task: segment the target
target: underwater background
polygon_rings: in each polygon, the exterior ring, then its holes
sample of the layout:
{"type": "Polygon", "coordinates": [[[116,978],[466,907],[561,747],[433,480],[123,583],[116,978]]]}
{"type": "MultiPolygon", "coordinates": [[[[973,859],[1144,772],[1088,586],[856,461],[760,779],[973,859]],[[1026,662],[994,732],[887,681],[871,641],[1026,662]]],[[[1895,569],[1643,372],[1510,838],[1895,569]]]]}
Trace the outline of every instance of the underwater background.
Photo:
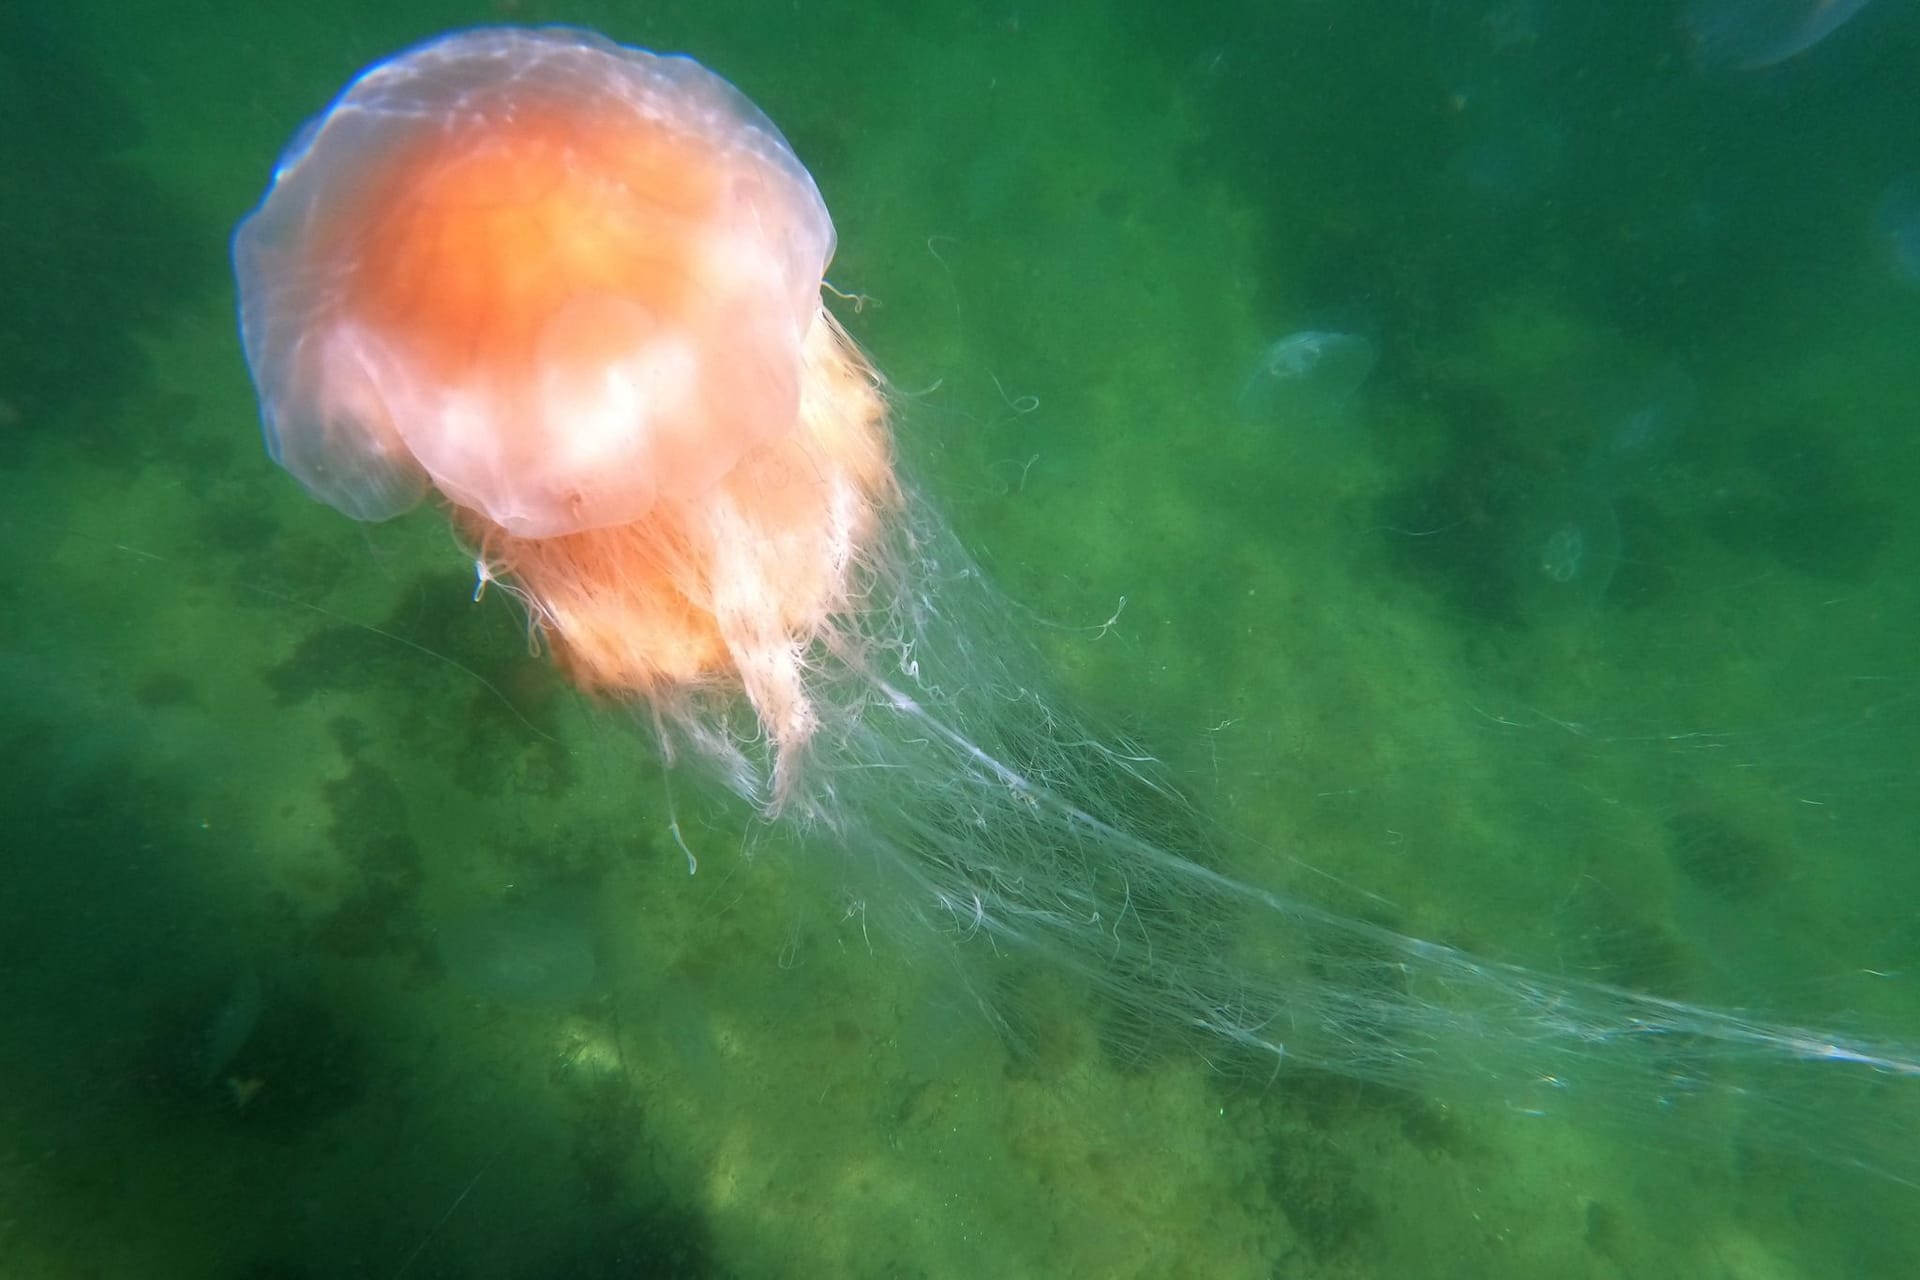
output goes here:
{"type": "Polygon", "coordinates": [[[1901,1276],[1920,1252],[1920,1079],[1893,1072],[1765,1093],[1778,1042],[1755,1046],[1753,1107],[1653,1097],[1531,1112],[1461,1090],[1406,1093],[1303,1070],[1227,1075],[1199,1055],[1115,1056],[1072,991],[1029,1002],[1019,1044],[997,1035],[936,940],[882,930],[831,846],[764,826],[712,795],[678,796],[697,875],[670,834],[666,785],[644,721],[566,688],[433,511],[361,527],[312,502],[265,458],[235,327],[225,244],[295,131],[365,65],[444,29],[493,21],[585,23],[624,43],[692,54],[740,87],[784,129],[836,217],[838,314],[890,379],[903,464],[1018,607],[1072,701],[1157,754],[1238,851],[1235,872],[1334,910],[1503,963],[1895,1044],[1920,1045],[1920,672],[1912,643],[1920,613],[1920,16],[1909,3],[1294,0],[1256,4],[385,3],[123,6],[84,0],[0,10],[0,529],[12,550],[0,621],[0,1277],[580,1277],[1901,1276]]]}

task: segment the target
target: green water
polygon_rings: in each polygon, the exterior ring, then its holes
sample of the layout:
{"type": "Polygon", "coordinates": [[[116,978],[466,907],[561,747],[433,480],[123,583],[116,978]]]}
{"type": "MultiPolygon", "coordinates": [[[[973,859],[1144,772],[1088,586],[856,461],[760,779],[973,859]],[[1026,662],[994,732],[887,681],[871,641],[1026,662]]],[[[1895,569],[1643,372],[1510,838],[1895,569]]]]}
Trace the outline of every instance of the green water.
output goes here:
{"type": "Polygon", "coordinates": [[[488,20],[585,22],[624,42],[696,54],[785,128],[836,215],[841,316],[892,382],[904,463],[1030,620],[1068,692],[1161,755],[1263,883],[1407,933],[1529,968],[1908,1045],[1920,1044],[1916,628],[1920,558],[1920,290],[1875,222],[1884,191],[1920,170],[1919,23],[1891,1],[1765,73],[1700,70],[1661,5],[1297,3],[1238,7],[780,4],[191,6],[135,18],[102,3],[0,13],[0,524],[15,553],[0,592],[0,1277],[1898,1276],[1912,1273],[1920,1191],[1850,1161],[1920,1176],[1920,1079],[1794,1076],[1804,1093],[1663,1123],[1658,1099],[1548,1113],[1296,1072],[1226,1077],[1192,1054],[1116,1062],[1072,992],[1033,1000],[1029,1043],[1003,1044],[926,940],[888,936],[817,849],[695,793],[678,810],[701,865],[690,879],[645,727],[564,687],[498,594],[474,606],[470,563],[433,512],[363,528],[310,501],[265,459],[234,329],[224,243],[294,130],[363,65],[444,28],[488,20]],[[576,904],[596,955],[592,990],[566,1009],[499,1001],[447,972],[439,929],[556,894],[576,904]],[[1304,328],[1364,334],[1379,359],[1340,411],[1303,427],[1241,410],[1262,350],[1304,328]]]}

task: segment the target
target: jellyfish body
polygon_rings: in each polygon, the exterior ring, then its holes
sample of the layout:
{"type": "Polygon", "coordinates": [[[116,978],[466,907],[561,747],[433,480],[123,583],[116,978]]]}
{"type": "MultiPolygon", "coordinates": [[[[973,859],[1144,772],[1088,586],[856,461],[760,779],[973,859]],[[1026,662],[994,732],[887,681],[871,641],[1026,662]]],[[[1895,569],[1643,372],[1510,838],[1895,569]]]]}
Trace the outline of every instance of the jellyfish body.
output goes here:
{"type": "Polygon", "coordinates": [[[1911,175],[1896,180],[1885,188],[1875,205],[1874,230],[1881,251],[1892,266],[1896,279],[1907,285],[1920,284],[1920,181],[1911,175]]]}
{"type": "Polygon", "coordinates": [[[1827,38],[1864,8],[1869,0],[1691,0],[1682,11],[1682,21],[1694,43],[1696,56],[1702,65],[1751,71],[1765,69],[1794,58],[1827,38]]]}
{"type": "Polygon", "coordinates": [[[1323,423],[1337,417],[1359,390],[1375,366],[1376,354],[1372,343],[1360,335],[1306,329],[1283,337],[1267,346],[1240,392],[1238,402],[1241,418],[1260,426],[1292,427],[1304,423],[1323,423]]]}
{"type": "Polygon", "coordinates": [[[459,32],[382,62],[359,77],[284,155],[265,199],[234,236],[242,331],[271,455],[317,496],[357,519],[386,519],[437,492],[491,574],[513,581],[574,678],[585,687],[645,695],[663,707],[713,679],[743,686],[788,767],[815,722],[802,657],[841,609],[878,513],[893,502],[888,425],[872,372],[820,305],[820,281],[834,249],[834,229],[815,185],[778,130],[732,86],[691,60],[626,48],[576,28],[459,32]]]}

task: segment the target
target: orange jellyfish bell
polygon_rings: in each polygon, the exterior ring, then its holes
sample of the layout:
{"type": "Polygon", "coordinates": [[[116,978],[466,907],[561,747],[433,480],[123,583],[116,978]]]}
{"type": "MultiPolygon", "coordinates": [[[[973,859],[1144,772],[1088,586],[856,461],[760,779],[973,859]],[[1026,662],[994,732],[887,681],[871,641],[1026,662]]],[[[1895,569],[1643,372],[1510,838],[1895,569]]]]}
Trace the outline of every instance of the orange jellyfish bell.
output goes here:
{"type": "Polygon", "coordinates": [[[779,132],[742,94],[692,60],[622,47],[583,30],[494,28],[448,35],[369,69],[289,147],[264,200],[234,236],[242,332],[270,454],[317,496],[357,519],[387,519],[437,490],[491,575],[508,578],[572,675],[583,687],[642,695],[669,712],[715,684],[745,692],[785,774],[818,720],[806,679],[810,652],[845,613],[880,522],[897,504],[885,410],[871,369],[819,302],[835,233],[816,186],[779,132]]]}

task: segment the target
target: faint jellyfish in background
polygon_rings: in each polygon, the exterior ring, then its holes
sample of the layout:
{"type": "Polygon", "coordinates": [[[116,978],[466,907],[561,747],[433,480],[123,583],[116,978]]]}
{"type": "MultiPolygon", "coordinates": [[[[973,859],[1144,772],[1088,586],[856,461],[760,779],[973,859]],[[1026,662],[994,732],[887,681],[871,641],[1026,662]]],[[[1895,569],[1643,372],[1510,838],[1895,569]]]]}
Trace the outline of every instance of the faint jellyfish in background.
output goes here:
{"type": "Polygon", "coordinates": [[[474,996],[509,1008],[563,1010],[595,994],[599,974],[594,899],[587,890],[548,890],[530,897],[472,909],[443,922],[436,930],[436,946],[448,973],[474,996]]]}
{"type": "Polygon", "coordinates": [[[1603,488],[1614,492],[1644,480],[1653,467],[1668,454],[1693,417],[1699,399],[1698,385],[1687,372],[1675,365],[1667,365],[1633,378],[1599,399],[1598,408],[1606,424],[1585,465],[1585,471],[1603,488]]]}
{"type": "Polygon", "coordinates": [[[254,1036],[266,1004],[264,987],[256,969],[246,964],[237,973],[223,1000],[208,1021],[202,1042],[195,1056],[195,1085],[203,1090],[209,1088],[228,1074],[228,1070],[254,1036]]]}
{"type": "Polygon", "coordinates": [[[1430,0],[1427,8],[1425,45],[1436,66],[1449,76],[1473,69],[1522,60],[1536,52],[1543,40],[1549,40],[1556,34],[1548,0],[1430,0]]]}
{"type": "Polygon", "coordinates": [[[1874,224],[1875,236],[1883,254],[1890,259],[1896,276],[1907,285],[1920,285],[1920,179],[1909,176],[1895,181],[1887,187],[1876,203],[1874,224]]]}
{"type": "Polygon", "coordinates": [[[1533,621],[1575,621],[1591,616],[1604,602],[1625,559],[1625,542],[1618,516],[1617,497],[1648,484],[1692,418],[1699,394],[1693,379],[1677,366],[1663,366],[1596,395],[1594,407],[1602,426],[1573,477],[1543,487],[1538,501],[1526,511],[1518,544],[1519,597],[1523,613],[1533,621]]]}
{"type": "Polygon", "coordinates": [[[1354,334],[1307,329],[1282,338],[1265,348],[1238,398],[1239,412],[1246,421],[1264,425],[1325,424],[1339,420],[1376,364],[1376,350],[1370,340],[1354,334]]]}
{"type": "Polygon", "coordinates": [[[1559,121],[1565,98],[1565,77],[1570,60],[1589,56],[1588,39],[1563,5],[1546,0],[1431,0],[1427,13],[1426,54],[1442,92],[1452,138],[1445,153],[1441,179],[1462,214],[1504,217],[1536,202],[1568,175],[1569,136],[1559,121]]]}
{"type": "Polygon", "coordinates": [[[1555,583],[1570,583],[1580,575],[1587,556],[1587,530],[1577,521],[1570,521],[1551,531],[1541,553],[1541,570],[1555,583]]]}
{"type": "Polygon", "coordinates": [[[1531,51],[1541,37],[1542,21],[1540,0],[1495,0],[1480,13],[1477,27],[1486,47],[1493,53],[1505,55],[1531,51]]]}
{"type": "Polygon", "coordinates": [[[1535,624],[1584,621],[1600,608],[1623,560],[1624,545],[1612,496],[1582,476],[1542,488],[1538,500],[1523,514],[1514,571],[1517,582],[1516,596],[1522,615],[1535,624]]]}
{"type": "Polygon", "coordinates": [[[1700,66],[1755,71],[1779,64],[1813,47],[1863,9],[1869,0],[1688,0],[1682,19],[1700,66]]]}
{"type": "Polygon", "coordinates": [[[1555,186],[1566,172],[1567,140],[1563,130],[1549,119],[1528,120],[1499,115],[1482,131],[1466,141],[1448,160],[1447,175],[1456,186],[1464,188],[1480,208],[1482,201],[1491,200],[1496,204],[1533,199],[1555,186]]]}

